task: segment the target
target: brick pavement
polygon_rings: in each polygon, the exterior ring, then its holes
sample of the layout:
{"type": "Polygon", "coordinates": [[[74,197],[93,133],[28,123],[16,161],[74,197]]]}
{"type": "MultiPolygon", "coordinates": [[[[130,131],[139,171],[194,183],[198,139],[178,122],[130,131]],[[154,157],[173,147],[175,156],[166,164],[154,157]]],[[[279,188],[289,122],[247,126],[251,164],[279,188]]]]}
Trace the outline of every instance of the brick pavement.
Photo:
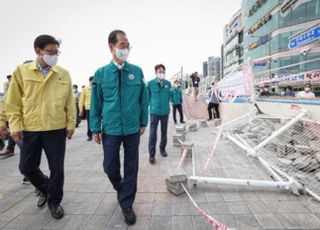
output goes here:
{"type": "MultiPolygon", "coordinates": [[[[212,228],[192,205],[185,194],[177,197],[167,192],[164,180],[167,175],[167,169],[177,166],[180,155],[180,150],[172,146],[171,138],[169,138],[168,149],[169,155],[166,159],[157,153],[156,157],[157,161],[156,165],[150,165],[148,161],[147,141],[148,135],[143,136],[141,140],[140,157],[140,165],[138,191],[134,208],[138,216],[136,225],[128,228],[123,222],[122,214],[116,199],[116,195],[102,169],[102,151],[101,147],[92,142],[86,142],[86,131],[85,122],[82,122],[73,139],[68,142],[65,166],[66,171],[65,184],[65,195],[62,203],[66,214],[62,220],[53,220],[47,208],[40,209],[36,207],[37,198],[31,185],[21,185],[22,177],[18,170],[18,162],[19,154],[5,160],[0,160],[0,229],[137,229],[141,230],[146,229],[156,230],[169,229],[177,230],[182,229],[192,229],[199,230],[212,228]]],[[[190,192],[198,204],[210,214],[230,227],[241,229],[320,229],[319,213],[312,214],[307,197],[298,197],[282,191],[263,191],[259,189],[254,189],[209,185],[200,185],[196,187],[190,187],[190,192]]],[[[268,176],[254,159],[248,158],[236,147],[226,140],[222,140],[218,146],[217,152],[206,173],[213,176],[264,179],[268,179],[268,176]]],[[[201,169],[209,153],[214,136],[211,132],[211,128],[201,128],[198,132],[188,133],[187,138],[195,143],[195,148],[197,172],[201,173],[201,169]]],[[[189,174],[191,169],[191,159],[187,158],[184,166],[189,174]]],[[[174,127],[170,116],[169,137],[174,133],[174,127]]],[[[42,169],[47,172],[46,158],[42,159],[42,169]]]]}

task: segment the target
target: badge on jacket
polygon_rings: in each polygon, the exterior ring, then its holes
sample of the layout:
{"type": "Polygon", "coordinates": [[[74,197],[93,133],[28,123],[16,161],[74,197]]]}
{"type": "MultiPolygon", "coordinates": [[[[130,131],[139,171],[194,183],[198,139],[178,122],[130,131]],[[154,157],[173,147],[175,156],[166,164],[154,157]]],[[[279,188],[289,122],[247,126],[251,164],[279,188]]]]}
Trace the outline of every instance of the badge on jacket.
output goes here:
{"type": "Polygon", "coordinates": [[[134,80],[135,78],[135,76],[133,74],[129,74],[128,78],[131,80],[134,80]]]}

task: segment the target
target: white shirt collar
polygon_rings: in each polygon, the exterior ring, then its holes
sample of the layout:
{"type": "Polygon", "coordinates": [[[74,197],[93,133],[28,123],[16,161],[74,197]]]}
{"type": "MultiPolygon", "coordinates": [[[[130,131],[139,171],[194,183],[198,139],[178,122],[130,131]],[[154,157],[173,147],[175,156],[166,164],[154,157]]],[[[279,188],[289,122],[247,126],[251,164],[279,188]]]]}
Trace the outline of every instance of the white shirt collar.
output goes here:
{"type": "Polygon", "coordinates": [[[125,62],[124,63],[120,65],[113,60],[113,62],[118,68],[119,69],[121,70],[124,66],[125,62]]]}

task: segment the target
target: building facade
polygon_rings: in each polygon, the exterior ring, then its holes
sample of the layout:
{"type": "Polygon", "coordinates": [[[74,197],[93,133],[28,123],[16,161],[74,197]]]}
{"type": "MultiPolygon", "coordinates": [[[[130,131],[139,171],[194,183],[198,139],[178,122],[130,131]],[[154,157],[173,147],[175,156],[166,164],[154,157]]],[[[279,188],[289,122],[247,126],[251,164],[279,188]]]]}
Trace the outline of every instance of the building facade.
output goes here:
{"type": "Polygon", "coordinates": [[[213,80],[218,80],[220,77],[220,61],[221,61],[220,57],[216,57],[212,56],[210,57],[208,57],[207,65],[208,69],[207,73],[209,77],[213,77],[215,79],[213,80]]]}
{"type": "Polygon", "coordinates": [[[254,83],[258,88],[267,85],[276,93],[280,93],[283,88],[289,85],[293,87],[296,91],[303,89],[303,84],[307,81],[311,83],[316,91],[320,86],[320,55],[320,0],[243,0],[241,11],[244,28],[244,37],[243,41],[244,53],[244,63],[251,62],[253,66],[252,69],[254,76],[254,83]],[[319,30],[319,37],[317,34],[319,30]]]}
{"type": "Polygon", "coordinates": [[[224,27],[223,34],[223,48],[222,52],[223,73],[223,77],[227,77],[229,74],[239,70],[243,63],[243,48],[242,44],[243,40],[243,25],[242,21],[241,10],[240,10],[234,14],[227,25],[224,27]]]}
{"type": "Polygon", "coordinates": [[[208,75],[208,63],[209,62],[205,61],[203,63],[203,70],[202,71],[203,77],[207,77],[208,75]]]}

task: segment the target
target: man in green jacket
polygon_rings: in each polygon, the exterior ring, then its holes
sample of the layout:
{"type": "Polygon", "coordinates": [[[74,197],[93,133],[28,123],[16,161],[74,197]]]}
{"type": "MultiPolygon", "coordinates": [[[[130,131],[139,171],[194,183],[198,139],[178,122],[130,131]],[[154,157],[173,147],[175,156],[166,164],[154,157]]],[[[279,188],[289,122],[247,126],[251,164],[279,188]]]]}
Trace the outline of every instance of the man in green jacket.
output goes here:
{"type": "Polygon", "coordinates": [[[104,157],[103,168],[117,193],[117,197],[127,224],[131,225],[135,223],[136,217],[132,208],[137,190],[137,181],[139,157],[139,151],[140,135],[144,134],[148,119],[148,95],[142,71],[139,67],[126,62],[130,49],[130,45],[124,31],[118,30],[110,32],[108,40],[109,46],[113,59],[110,63],[98,69],[95,74],[92,84],[92,88],[90,114],[90,125],[94,140],[99,144],[103,143],[104,157]],[[122,178],[120,171],[120,149],[122,143],[124,150],[124,174],[122,178]]]}
{"type": "Polygon", "coordinates": [[[161,64],[155,66],[156,78],[148,82],[148,88],[150,100],[150,124],[149,149],[149,153],[150,157],[149,160],[151,164],[155,164],[155,158],[157,138],[157,133],[158,123],[161,122],[161,134],[160,149],[160,153],[163,157],[167,156],[166,148],[167,140],[167,136],[168,118],[170,111],[170,104],[169,106],[170,99],[170,95],[171,83],[165,79],[165,66],[161,64]]]}
{"type": "Polygon", "coordinates": [[[173,119],[175,124],[177,124],[176,113],[177,109],[178,110],[180,117],[180,123],[185,123],[184,120],[183,116],[182,103],[183,99],[182,95],[182,91],[178,80],[175,80],[173,86],[170,91],[170,100],[172,104],[173,112],[173,119]]]}

